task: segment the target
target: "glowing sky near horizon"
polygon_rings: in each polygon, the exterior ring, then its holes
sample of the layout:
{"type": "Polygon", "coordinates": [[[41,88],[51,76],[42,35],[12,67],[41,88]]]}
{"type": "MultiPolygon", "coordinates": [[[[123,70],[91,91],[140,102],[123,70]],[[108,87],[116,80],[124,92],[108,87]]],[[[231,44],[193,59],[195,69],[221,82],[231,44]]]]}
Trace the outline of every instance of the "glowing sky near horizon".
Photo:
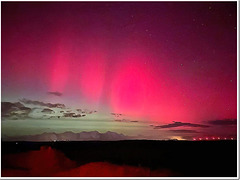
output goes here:
{"type": "Polygon", "coordinates": [[[36,100],[55,102],[60,102],[73,107],[85,107],[91,109],[127,114],[136,119],[163,124],[168,124],[174,121],[189,123],[200,123],[211,120],[237,119],[237,12],[236,3],[231,2],[171,3],[163,2],[155,3],[119,3],[57,3],[9,3],[3,2],[2,10],[2,101],[15,101],[23,97],[36,100]],[[57,92],[62,92],[62,96],[50,96],[45,92],[57,92]]]}

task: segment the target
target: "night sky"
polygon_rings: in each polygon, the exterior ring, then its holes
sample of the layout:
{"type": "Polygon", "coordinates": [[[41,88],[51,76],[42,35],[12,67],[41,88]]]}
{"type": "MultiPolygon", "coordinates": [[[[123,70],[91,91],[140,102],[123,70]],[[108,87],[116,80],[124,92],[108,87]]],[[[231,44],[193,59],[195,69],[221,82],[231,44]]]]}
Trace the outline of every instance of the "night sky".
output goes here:
{"type": "Polygon", "coordinates": [[[62,133],[66,131],[70,131],[78,133],[84,131],[114,132],[137,138],[156,139],[191,139],[195,137],[236,137],[237,129],[237,2],[177,2],[125,2],[115,2],[61,3],[57,2],[45,3],[12,3],[2,2],[2,21],[1,68],[2,102],[19,102],[31,110],[18,112],[8,111],[5,116],[2,108],[2,135],[13,136],[38,134],[46,132],[53,132],[62,133]],[[84,109],[89,112],[86,116],[79,117],[66,117],[66,111],[73,112],[78,108],[84,109]],[[56,103],[65,104],[65,109],[46,105],[46,103],[56,103]],[[41,107],[51,109],[39,113],[41,107]]]}

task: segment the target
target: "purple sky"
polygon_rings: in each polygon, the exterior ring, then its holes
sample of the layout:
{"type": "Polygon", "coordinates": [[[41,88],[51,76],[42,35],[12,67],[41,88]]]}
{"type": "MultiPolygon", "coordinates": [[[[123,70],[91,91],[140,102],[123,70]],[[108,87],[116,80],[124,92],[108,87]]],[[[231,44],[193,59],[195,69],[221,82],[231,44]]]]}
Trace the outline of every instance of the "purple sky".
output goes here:
{"type": "MultiPolygon", "coordinates": [[[[231,2],[177,2],[158,2],[144,3],[132,2],[64,3],[53,2],[49,3],[19,3],[12,3],[2,2],[2,101],[10,101],[15,102],[22,98],[54,103],[63,103],[70,107],[81,107],[98,110],[104,113],[112,112],[125,114],[135,120],[149,122],[148,125],[160,126],[177,123],[204,124],[212,127],[206,128],[186,125],[168,128],[168,133],[179,136],[184,136],[189,129],[188,134],[194,131],[201,131],[205,129],[201,135],[236,135],[236,125],[223,124],[225,120],[237,119],[237,2],[231,2]],[[216,120],[220,121],[220,125],[208,123],[216,120]],[[58,95],[49,92],[60,92],[58,95]]],[[[155,132],[163,128],[153,128],[155,132]]],[[[131,134],[130,130],[124,134],[131,134]]]]}

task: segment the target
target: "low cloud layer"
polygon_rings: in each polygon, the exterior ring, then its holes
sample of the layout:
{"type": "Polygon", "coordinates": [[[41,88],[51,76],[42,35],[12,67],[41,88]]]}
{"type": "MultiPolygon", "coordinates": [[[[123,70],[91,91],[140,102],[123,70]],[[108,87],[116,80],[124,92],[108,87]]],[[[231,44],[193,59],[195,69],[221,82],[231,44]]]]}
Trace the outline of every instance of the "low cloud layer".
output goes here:
{"type": "Polygon", "coordinates": [[[50,103],[46,103],[39,101],[35,101],[24,98],[19,100],[21,101],[20,102],[24,103],[25,104],[36,105],[41,106],[45,106],[51,108],[65,108],[65,105],[63,104],[58,103],[54,104],[50,103]]]}
{"type": "Polygon", "coordinates": [[[237,119],[225,119],[221,120],[216,120],[208,121],[209,124],[214,125],[225,125],[223,126],[228,125],[237,125],[237,119]]]}
{"type": "Polygon", "coordinates": [[[135,123],[140,122],[136,120],[120,119],[115,119],[114,121],[118,122],[122,122],[135,123]]]}
{"type": "Polygon", "coordinates": [[[183,126],[192,127],[197,127],[206,128],[211,126],[199,124],[187,123],[178,122],[172,121],[175,123],[167,124],[168,125],[155,126],[154,129],[169,128],[179,127],[183,126]]]}
{"type": "Polygon", "coordinates": [[[75,118],[87,116],[85,114],[81,114],[71,113],[64,113],[63,117],[68,117],[75,118]]]}
{"type": "Polygon", "coordinates": [[[27,117],[31,111],[31,108],[26,107],[22,104],[18,102],[14,103],[8,102],[1,102],[1,114],[2,118],[8,118],[15,119],[27,117]]]}
{"type": "Polygon", "coordinates": [[[21,102],[1,102],[2,104],[2,116],[3,120],[14,120],[21,119],[23,120],[27,118],[48,119],[70,118],[81,118],[86,116],[97,112],[96,110],[80,109],[76,109],[75,111],[70,108],[66,108],[64,104],[56,103],[48,103],[40,101],[29,100],[29,99],[24,98],[19,100],[21,102]]]}

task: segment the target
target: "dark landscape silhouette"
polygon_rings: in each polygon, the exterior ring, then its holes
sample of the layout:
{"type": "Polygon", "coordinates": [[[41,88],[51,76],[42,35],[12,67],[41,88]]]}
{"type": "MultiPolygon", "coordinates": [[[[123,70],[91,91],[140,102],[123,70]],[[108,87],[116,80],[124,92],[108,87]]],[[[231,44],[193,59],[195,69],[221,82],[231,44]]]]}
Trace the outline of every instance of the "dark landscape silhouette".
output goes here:
{"type": "Polygon", "coordinates": [[[131,140],[126,141],[99,141],[65,142],[2,142],[2,176],[7,177],[17,176],[18,177],[38,176],[45,177],[134,177],[165,177],[169,176],[178,177],[234,177],[237,173],[237,143],[235,140],[231,141],[168,141],[131,140]]]}

